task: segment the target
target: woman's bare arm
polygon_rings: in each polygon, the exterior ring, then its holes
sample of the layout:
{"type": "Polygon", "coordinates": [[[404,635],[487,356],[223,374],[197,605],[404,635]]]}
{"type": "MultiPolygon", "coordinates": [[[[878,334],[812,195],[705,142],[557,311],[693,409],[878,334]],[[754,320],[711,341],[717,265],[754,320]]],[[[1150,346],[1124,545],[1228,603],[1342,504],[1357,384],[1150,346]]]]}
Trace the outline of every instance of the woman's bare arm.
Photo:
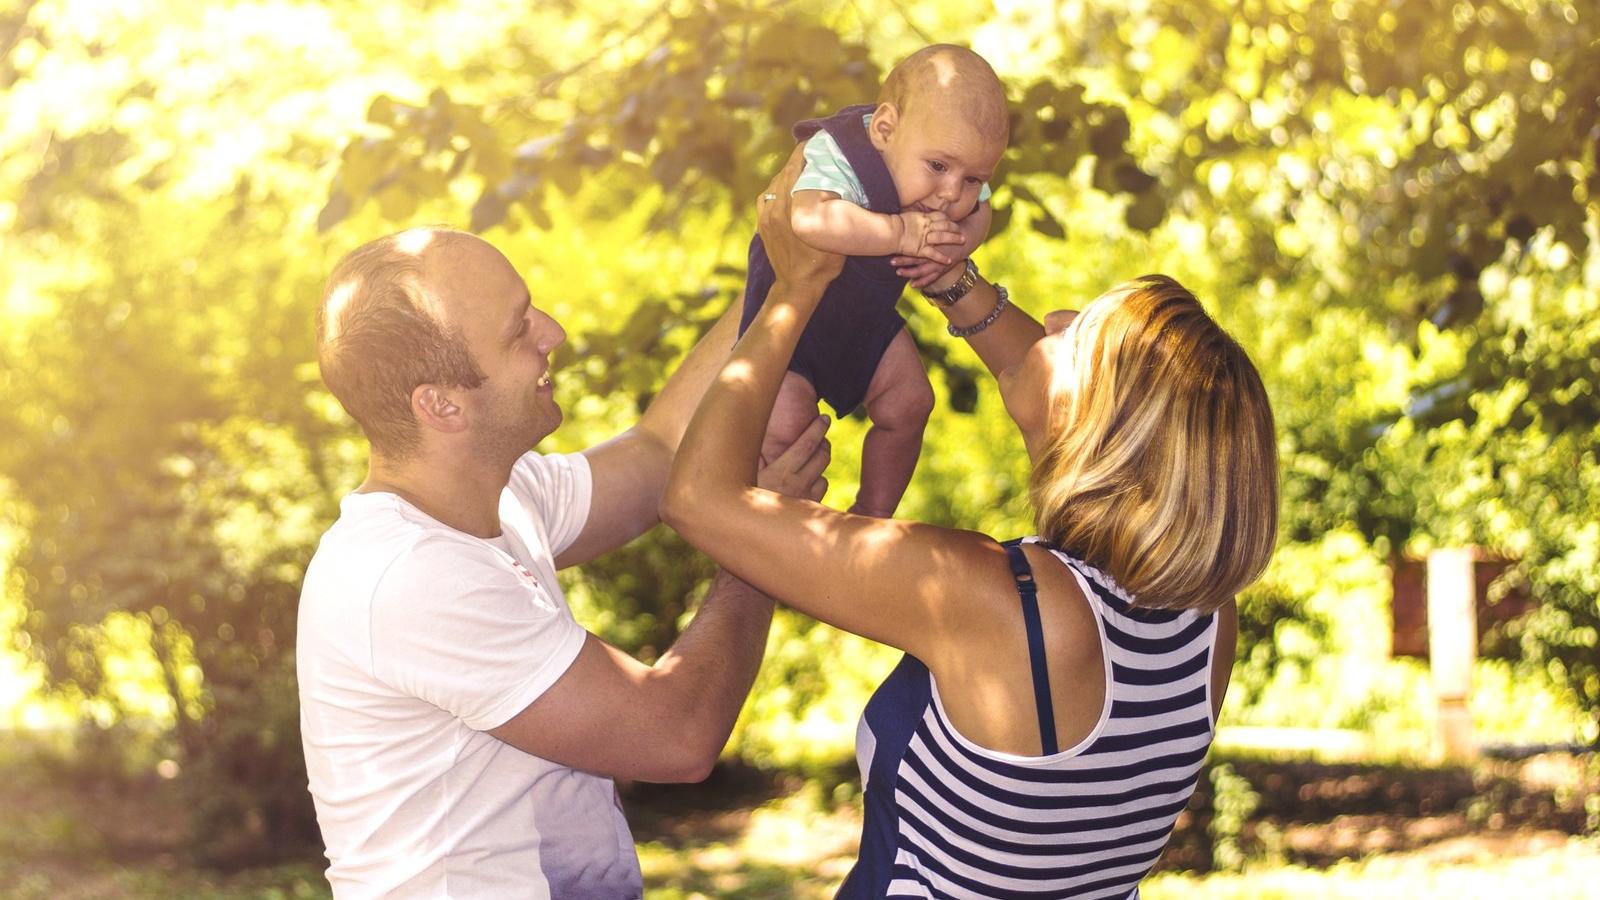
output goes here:
{"type": "MultiPolygon", "coordinates": [[[[1009,303],[993,323],[967,339],[991,374],[995,376],[1019,362],[1030,347],[1044,335],[1044,327],[1014,303],[1009,303]]],[[[973,288],[958,301],[942,310],[950,325],[959,328],[975,325],[989,315],[998,302],[998,293],[991,283],[980,275],[973,288]]],[[[927,290],[935,292],[948,288],[961,277],[965,266],[955,266],[942,277],[928,286],[927,290]]],[[[914,264],[916,259],[908,257],[895,257],[890,261],[896,268],[914,264]]]]}
{"type": "Polygon", "coordinates": [[[800,169],[798,153],[767,190],[774,199],[759,201],[761,234],[778,277],[761,311],[711,385],[683,440],[663,499],[662,516],[691,543],[756,588],[826,623],[910,651],[927,661],[948,646],[948,638],[972,627],[962,601],[983,594],[974,587],[990,579],[1010,583],[1004,551],[987,536],[917,523],[855,516],[758,488],[754,478],[763,431],[788,360],[827,283],[837,274],[843,258],[815,250],[795,237],[789,224],[788,189],[800,169]]]}

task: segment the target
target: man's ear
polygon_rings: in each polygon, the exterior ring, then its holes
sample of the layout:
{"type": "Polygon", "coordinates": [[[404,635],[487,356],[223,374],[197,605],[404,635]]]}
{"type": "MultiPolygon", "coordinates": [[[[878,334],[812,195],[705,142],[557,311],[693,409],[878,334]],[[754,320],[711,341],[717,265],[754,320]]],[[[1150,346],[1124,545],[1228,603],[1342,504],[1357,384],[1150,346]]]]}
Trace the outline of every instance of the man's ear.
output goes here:
{"type": "Polygon", "coordinates": [[[413,413],[422,426],[446,433],[459,433],[467,428],[466,414],[455,401],[452,391],[434,384],[421,384],[414,389],[410,399],[413,413]]]}
{"type": "Polygon", "coordinates": [[[898,124],[898,109],[893,103],[883,102],[878,105],[873,114],[869,127],[869,138],[874,148],[881,152],[886,151],[889,140],[898,124]]]}

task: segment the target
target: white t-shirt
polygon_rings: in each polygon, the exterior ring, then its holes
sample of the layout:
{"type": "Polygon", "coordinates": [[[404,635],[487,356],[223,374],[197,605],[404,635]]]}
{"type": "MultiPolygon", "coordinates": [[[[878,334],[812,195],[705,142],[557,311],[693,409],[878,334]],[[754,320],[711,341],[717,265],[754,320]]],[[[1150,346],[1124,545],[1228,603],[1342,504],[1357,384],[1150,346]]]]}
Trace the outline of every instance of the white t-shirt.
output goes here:
{"type": "Polygon", "coordinates": [[[342,500],[340,517],[325,534],[306,574],[299,611],[297,658],[303,742],[311,791],[331,866],[326,873],[337,897],[582,898],[638,897],[643,891],[637,856],[612,781],[527,754],[485,733],[511,719],[559,679],[578,654],[587,634],[574,620],[555,577],[554,556],[575,541],[589,514],[592,478],[584,457],[527,455],[517,462],[500,504],[502,539],[483,540],[445,526],[392,493],[352,493],[342,500]]]}

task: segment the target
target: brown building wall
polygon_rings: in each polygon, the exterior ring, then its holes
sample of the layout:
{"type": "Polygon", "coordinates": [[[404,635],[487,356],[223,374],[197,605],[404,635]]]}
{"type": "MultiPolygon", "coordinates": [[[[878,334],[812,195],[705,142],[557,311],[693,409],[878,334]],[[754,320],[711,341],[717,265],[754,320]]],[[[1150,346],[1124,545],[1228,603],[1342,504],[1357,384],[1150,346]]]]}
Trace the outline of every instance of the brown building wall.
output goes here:
{"type": "MultiPolygon", "coordinates": [[[[1392,627],[1392,655],[1428,659],[1428,619],[1426,589],[1426,560],[1401,558],[1391,561],[1393,595],[1391,607],[1392,627]]],[[[1505,639],[1505,626],[1533,608],[1533,601],[1522,591],[1512,588],[1494,602],[1489,601],[1490,587],[1515,564],[1511,561],[1486,556],[1475,561],[1477,628],[1482,656],[1504,658],[1516,656],[1516,643],[1505,639]]]]}

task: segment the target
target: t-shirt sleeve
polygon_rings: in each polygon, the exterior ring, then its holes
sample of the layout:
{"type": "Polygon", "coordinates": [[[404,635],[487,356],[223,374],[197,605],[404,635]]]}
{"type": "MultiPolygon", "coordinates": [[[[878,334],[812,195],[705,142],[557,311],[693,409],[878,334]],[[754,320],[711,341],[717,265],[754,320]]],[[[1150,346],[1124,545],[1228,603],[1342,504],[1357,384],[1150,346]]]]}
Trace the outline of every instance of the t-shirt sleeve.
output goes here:
{"type": "Polygon", "coordinates": [[[865,190],[835,140],[825,131],[819,131],[805,142],[803,152],[805,165],[791,192],[806,190],[817,190],[828,191],[838,194],[840,198],[864,207],[869,205],[865,190]]]}
{"type": "Polygon", "coordinates": [[[551,556],[558,556],[577,539],[588,519],[592,500],[592,474],[588,461],[581,453],[543,455],[530,451],[515,463],[508,487],[515,498],[543,527],[551,556]]]}
{"type": "Polygon", "coordinates": [[[565,673],[581,649],[587,634],[560,600],[528,574],[508,564],[493,548],[461,539],[426,536],[398,557],[381,578],[372,602],[371,633],[373,675],[394,689],[431,703],[480,731],[503,725],[541,695],[565,673]]]}

